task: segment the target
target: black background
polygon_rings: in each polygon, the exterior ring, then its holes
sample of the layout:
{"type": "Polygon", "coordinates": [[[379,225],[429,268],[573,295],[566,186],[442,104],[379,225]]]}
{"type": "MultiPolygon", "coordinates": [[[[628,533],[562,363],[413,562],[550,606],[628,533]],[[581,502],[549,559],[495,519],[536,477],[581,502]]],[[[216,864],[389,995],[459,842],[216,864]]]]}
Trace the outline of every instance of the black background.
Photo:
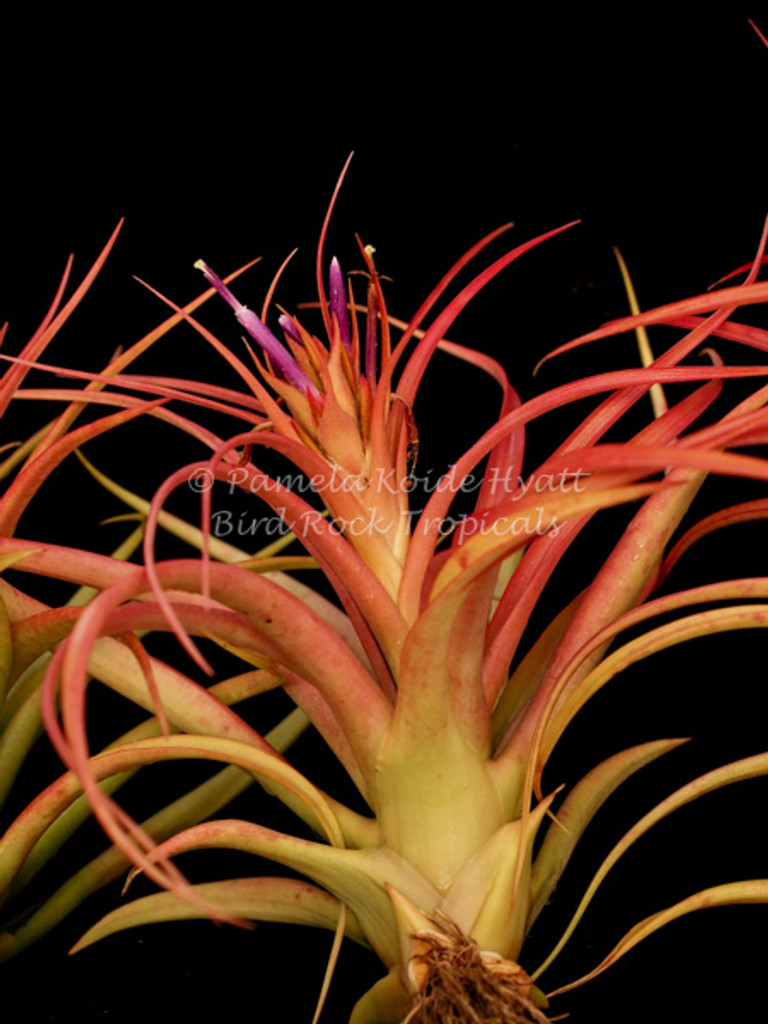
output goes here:
{"type": "MultiPolygon", "coordinates": [[[[585,372],[635,361],[631,341],[610,342],[552,365],[534,382],[530,371],[541,353],[625,310],[610,246],[622,248],[644,307],[698,292],[753,255],[766,212],[764,99],[768,54],[739,12],[723,6],[693,20],[670,16],[494,13],[477,4],[471,15],[446,13],[418,28],[396,10],[250,21],[211,8],[205,21],[163,29],[151,16],[126,11],[122,23],[88,25],[66,20],[10,35],[4,132],[0,319],[12,321],[6,348],[16,353],[46,307],[70,250],[76,253],[75,275],[83,273],[121,216],[126,218],[118,244],[93,292],[48,353],[53,362],[92,369],[157,322],[164,309],[131,278],[137,274],[177,301],[188,301],[202,286],[191,264],[201,255],[222,273],[259,254],[265,259],[240,290],[255,307],[274,271],[293,246],[300,250],[280,285],[279,302],[287,307],[313,296],[314,245],[334,182],[350,150],[355,151],[327,246],[348,268],[359,266],[353,232],[375,245],[392,312],[406,317],[444,270],[480,235],[511,219],[515,242],[579,217],[581,224],[505,272],[458,322],[451,337],[501,357],[524,397],[585,372]]],[[[208,925],[161,926],[118,937],[67,962],[62,952],[117,896],[113,889],[76,915],[36,949],[3,969],[2,992],[13,1008],[8,1019],[106,1021],[249,1018],[283,1023],[309,1019],[329,939],[271,925],[249,935],[208,925]]],[[[765,748],[762,641],[742,634],[726,643],[708,640],[613,685],[567,738],[553,767],[552,782],[571,781],[621,745],[666,735],[696,735],[690,747],[653,767],[610,803],[558,893],[550,922],[534,932],[528,966],[535,966],[610,844],[655,801],[702,770],[765,748]]],[[[708,884],[766,875],[765,786],[752,782],[681,813],[639,844],[614,873],[552,974],[551,987],[588,970],[638,919],[708,884]]],[[[738,907],[696,915],[659,933],[597,981],[555,1005],[576,1021],[713,1019],[758,1006],[766,910],[738,907]]],[[[492,391],[440,357],[427,378],[421,406],[423,472],[451,460],[494,414],[492,391]]],[[[679,584],[766,571],[762,526],[703,547],[679,584]]],[[[73,469],[78,508],[53,494],[28,528],[49,539],[93,540],[98,500],[73,469]]],[[[121,482],[154,481],[193,454],[170,432],[152,445],[129,431],[119,456],[121,482]]],[[[325,1019],[342,1022],[354,998],[378,976],[374,960],[353,949],[345,951],[325,1019]]],[[[152,368],[211,377],[219,372],[190,331],[168,337],[152,368]]],[[[544,423],[532,441],[532,459],[562,435],[562,423],[544,423]]],[[[588,572],[610,539],[607,531],[593,535],[577,571],[588,572]]],[[[704,500],[738,500],[748,493],[730,483],[704,500]]],[[[212,308],[209,322],[223,335],[231,322],[212,308]]],[[[108,551],[121,538],[100,532],[93,542],[108,551]]],[[[259,808],[245,801],[238,813],[258,816],[259,808]]]]}

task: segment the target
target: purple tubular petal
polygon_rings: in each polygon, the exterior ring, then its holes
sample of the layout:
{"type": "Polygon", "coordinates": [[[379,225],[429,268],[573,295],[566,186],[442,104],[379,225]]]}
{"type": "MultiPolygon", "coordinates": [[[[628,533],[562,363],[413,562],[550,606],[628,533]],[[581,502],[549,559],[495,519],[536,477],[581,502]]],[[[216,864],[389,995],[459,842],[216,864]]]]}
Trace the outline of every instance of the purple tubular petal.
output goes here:
{"type": "Polygon", "coordinates": [[[305,394],[310,392],[317,394],[316,389],[307,376],[292,356],[255,313],[239,302],[230,290],[216,274],[201,259],[194,264],[235,312],[236,319],[246,331],[258,344],[268,357],[275,372],[289,383],[305,394]]]}
{"type": "Polygon", "coordinates": [[[256,314],[244,306],[240,306],[235,312],[237,320],[246,331],[260,346],[269,358],[273,368],[279,375],[301,390],[306,393],[310,384],[309,380],[293,358],[280,342],[262,322],[256,314]]]}
{"type": "Polygon", "coordinates": [[[299,333],[290,317],[286,314],[281,314],[278,320],[278,322],[282,330],[293,340],[300,343],[302,341],[299,333]]]}
{"type": "Polygon", "coordinates": [[[235,311],[239,308],[240,304],[236,299],[231,291],[207,264],[202,260],[197,260],[194,265],[195,268],[201,270],[207,280],[230,306],[235,311]]]}
{"type": "Polygon", "coordinates": [[[350,330],[347,306],[347,298],[345,280],[338,260],[334,257],[331,261],[329,279],[330,303],[331,311],[338,324],[340,337],[347,351],[351,351],[350,330]]]}

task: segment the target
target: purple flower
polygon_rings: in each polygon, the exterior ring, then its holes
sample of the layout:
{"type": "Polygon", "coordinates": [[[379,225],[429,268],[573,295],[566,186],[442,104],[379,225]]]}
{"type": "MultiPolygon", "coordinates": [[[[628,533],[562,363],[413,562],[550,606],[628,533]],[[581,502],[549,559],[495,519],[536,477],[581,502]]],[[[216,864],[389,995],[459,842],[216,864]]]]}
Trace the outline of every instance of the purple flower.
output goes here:
{"type": "Polygon", "coordinates": [[[343,274],[338,260],[334,256],[330,265],[329,283],[331,311],[338,325],[340,337],[347,351],[351,352],[349,317],[348,317],[346,288],[343,274]]]}
{"type": "Polygon", "coordinates": [[[295,342],[301,343],[301,337],[292,319],[287,314],[283,313],[278,317],[278,322],[283,331],[295,342]]]}
{"type": "Polygon", "coordinates": [[[238,321],[245,330],[258,344],[268,357],[272,367],[277,374],[305,394],[311,393],[317,396],[317,390],[305,373],[293,357],[254,312],[240,303],[226,285],[204,261],[198,260],[195,265],[234,311],[238,321]]]}

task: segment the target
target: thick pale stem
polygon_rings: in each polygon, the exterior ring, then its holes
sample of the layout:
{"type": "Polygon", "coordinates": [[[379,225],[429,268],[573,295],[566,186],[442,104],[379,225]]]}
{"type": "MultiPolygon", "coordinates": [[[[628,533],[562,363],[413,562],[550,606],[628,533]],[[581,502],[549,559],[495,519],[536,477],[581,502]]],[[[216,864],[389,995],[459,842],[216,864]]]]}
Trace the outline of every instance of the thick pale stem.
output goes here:
{"type": "Polygon", "coordinates": [[[456,724],[449,718],[438,725],[425,720],[415,721],[399,715],[380,748],[376,769],[377,802],[383,842],[402,856],[443,892],[470,859],[504,823],[502,802],[483,757],[469,745],[456,724]]]}

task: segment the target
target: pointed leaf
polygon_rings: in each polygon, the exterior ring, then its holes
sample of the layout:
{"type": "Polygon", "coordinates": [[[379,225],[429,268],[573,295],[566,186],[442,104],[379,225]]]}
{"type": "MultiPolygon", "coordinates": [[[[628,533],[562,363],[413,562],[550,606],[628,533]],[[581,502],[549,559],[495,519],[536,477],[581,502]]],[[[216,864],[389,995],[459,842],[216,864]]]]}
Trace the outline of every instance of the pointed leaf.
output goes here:
{"type": "Polygon", "coordinates": [[[604,960],[592,971],[578,979],[548,994],[548,998],[563,993],[579,986],[592,979],[611,966],[627,952],[654,932],[668,923],[694,911],[714,907],[741,904],[768,903],[768,878],[723,884],[703,890],[662,911],[653,914],[646,918],[629,931],[604,960]]]}
{"type": "Polygon", "coordinates": [[[768,627],[768,605],[742,605],[711,610],[684,617],[650,631],[613,652],[591,671],[567,696],[547,725],[538,758],[539,767],[546,763],[552,750],[567,726],[577,713],[604,685],[625,668],[657,652],[700,636],[734,630],[768,627]]]}
{"type": "Polygon", "coordinates": [[[761,754],[730,763],[703,775],[677,790],[649,812],[626,833],[605,859],[596,873],[565,932],[550,954],[532,976],[535,979],[548,968],[560,952],[572,934],[600,885],[611,869],[626,851],[649,829],[674,811],[700,797],[732,783],[762,776],[768,774],[768,754],[761,754]]]}
{"type": "Polygon", "coordinates": [[[534,861],[531,883],[531,908],[526,927],[528,931],[553,892],[583,832],[603,804],[619,786],[635,772],[664,754],[673,750],[688,740],[673,739],[647,743],[628,749],[605,760],[590,772],[573,787],[546,832],[543,843],[534,861]]]}
{"type": "Polygon", "coordinates": [[[237,820],[220,820],[202,824],[175,836],[156,848],[153,857],[173,857],[183,852],[201,849],[236,849],[275,861],[300,872],[326,888],[345,904],[356,917],[367,940],[384,962],[388,965],[399,962],[399,943],[396,921],[386,886],[392,883],[417,905],[430,912],[436,907],[439,899],[437,891],[406,861],[388,849],[356,850],[342,849],[285,835],[251,823],[237,820]]]}
{"type": "MultiPolygon", "coordinates": [[[[337,926],[341,903],[331,895],[304,880],[274,877],[256,877],[200,884],[194,887],[203,900],[223,908],[231,916],[254,921],[269,921],[318,927],[334,930],[337,926]]],[[[108,936],[124,930],[158,922],[197,919],[204,919],[205,915],[196,907],[170,893],[163,892],[132,901],[105,916],[82,937],[70,952],[77,952],[108,936]]],[[[362,945],[368,944],[353,915],[348,915],[345,930],[347,936],[362,945]]]]}

